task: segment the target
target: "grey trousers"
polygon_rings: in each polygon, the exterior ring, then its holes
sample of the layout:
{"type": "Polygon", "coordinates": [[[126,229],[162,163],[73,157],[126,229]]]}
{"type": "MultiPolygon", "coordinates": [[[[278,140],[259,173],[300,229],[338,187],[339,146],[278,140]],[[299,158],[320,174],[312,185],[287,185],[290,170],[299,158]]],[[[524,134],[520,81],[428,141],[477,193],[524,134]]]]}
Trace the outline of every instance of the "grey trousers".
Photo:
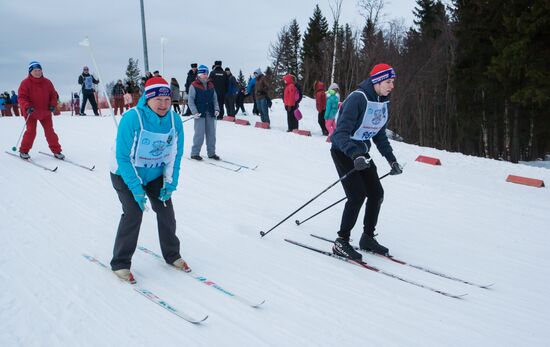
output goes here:
{"type": "MultiPolygon", "coordinates": [[[[111,173],[111,179],[113,186],[117,193],[123,209],[117,232],[113,252],[113,257],[110,264],[113,271],[121,269],[130,269],[131,265],[131,259],[136,249],[143,213],[121,176],[111,173]]],[[[158,199],[163,183],[163,176],[160,177],[148,183],[144,188],[154,211],[156,213],[160,245],[163,257],[168,264],[172,264],[176,260],[180,258],[180,242],[176,235],[176,221],[172,201],[170,199],[165,202],[166,206],[158,199]]]]}
{"type": "Polygon", "coordinates": [[[208,115],[194,120],[194,130],[193,143],[191,151],[191,156],[199,155],[205,138],[206,137],[207,154],[209,157],[216,154],[216,117],[208,115]]]}

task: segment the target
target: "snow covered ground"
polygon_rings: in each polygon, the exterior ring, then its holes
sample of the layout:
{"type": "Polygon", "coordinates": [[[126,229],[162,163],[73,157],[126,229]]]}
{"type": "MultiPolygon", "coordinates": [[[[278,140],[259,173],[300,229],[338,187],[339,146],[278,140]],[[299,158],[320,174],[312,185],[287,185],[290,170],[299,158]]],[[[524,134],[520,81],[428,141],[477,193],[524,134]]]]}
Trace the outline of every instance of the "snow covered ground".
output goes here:
{"type": "MultiPolygon", "coordinates": [[[[356,346],[548,346],[550,306],[550,194],[547,188],[536,188],[504,182],[508,174],[539,178],[550,184],[550,170],[392,142],[396,156],[406,166],[403,175],[384,178],[385,199],[377,230],[380,240],[396,257],[474,282],[496,284],[489,290],[468,286],[369,255],[363,259],[388,272],[456,294],[469,294],[460,301],[285,243],[286,237],[328,250],[331,244],[309,237],[312,232],[334,239],[343,205],[339,205],[298,227],[293,220],[302,220],[345,195],[339,184],[264,238],[258,236],[338,179],[324,137],[320,136],[313,100],[304,100],[301,128],[312,130],[313,138],[286,133],[286,115],[279,100],[275,100],[271,115],[273,127],[270,131],[218,121],[218,153],[223,159],[259,167],[255,170],[230,171],[183,159],[180,188],[173,195],[183,254],[197,275],[202,275],[229,290],[252,300],[267,300],[261,308],[255,310],[163,264],[139,250],[134,255],[132,269],[140,285],[165,299],[171,305],[194,316],[211,316],[200,326],[190,324],[149,301],[82,256],[86,252],[108,264],[121,209],[109,178],[110,149],[116,133],[112,119],[105,117],[55,117],[55,126],[67,157],[85,164],[97,165],[92,173],[38,154],[37,150],[49,151],[40,129],[31,156],[40,163],[60,166],[56,173],[47,172],[5,154],[0,155],[0,246],[0,346],[356,346]],[[419,155],[440,157],[443,166],[431,166],[413,161],[419,155]]],[[[24,121],[20,118],[0,118],[0,146],[7,151],[15,144],[24,121]]],[[[159,252],[154,212],[144,216],[139,244],[159,252]]],[[[375,149],[372,154],[382,175],[390,169],[375,149]]],[[[187,156],[193,131],[192,121],[185,123],[187,156]]],[[[358,222],[352,236],[357,241],[362,228],[358,222]]]]}

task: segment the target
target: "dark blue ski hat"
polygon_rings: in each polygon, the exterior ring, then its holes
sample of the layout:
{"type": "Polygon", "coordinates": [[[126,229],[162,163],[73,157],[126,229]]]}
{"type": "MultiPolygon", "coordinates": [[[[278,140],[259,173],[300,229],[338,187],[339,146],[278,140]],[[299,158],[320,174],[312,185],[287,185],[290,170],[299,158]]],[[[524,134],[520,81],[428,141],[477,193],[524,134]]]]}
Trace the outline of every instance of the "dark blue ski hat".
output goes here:
{"type": "Polygon", "coordinates": [[[37,69],[43,69],[38,61],[31,61],[28,66],[28,72],[30,73],[32,70],[37,69]]]}

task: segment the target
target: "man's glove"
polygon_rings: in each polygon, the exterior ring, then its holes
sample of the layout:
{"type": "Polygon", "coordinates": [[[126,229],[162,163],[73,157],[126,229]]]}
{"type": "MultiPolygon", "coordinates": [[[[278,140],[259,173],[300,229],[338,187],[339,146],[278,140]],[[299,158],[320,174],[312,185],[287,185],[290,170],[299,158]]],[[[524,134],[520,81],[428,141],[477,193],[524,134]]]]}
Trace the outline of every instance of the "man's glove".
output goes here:
{"type": "Polygon", "coordinates": [[[370,167],[370,163],[371,159],[369,155],[365,154],[366,155],[360,155],[355,157],[354,162],[353,160],[355,170],[360,171],[367,169],[370,167]]]}
{"type": "Polygon", "coordinates": [[[220,113],[219,111],[215,111],[214,114],[217,118],[218,117],[220,113]]]}
{"type": "Polygon", "coordinates": [[[54,113],[53,112],[55,111],[55,107],[54,106],[50,106],[49,108],[50,112],[54,113]]]}
{"type": "Polygon", "coordinates": [[[34,111],[34,107],[30,107],[26,109],[27,116],[30,116],[34,111]]]}
{"type": "Polygon", "coordinates": [[[197,113],[193,115],[194,119],[199,119],[201,116],[201,114],[199,113],[197,113]]]}
{"type": "Polygon", "coordinates": [[[402,173],[403,172],[403,168],[399,163],[395,161],[395,162],[390,163],[391,168],[390,175],[398,175],[402,173]]]}

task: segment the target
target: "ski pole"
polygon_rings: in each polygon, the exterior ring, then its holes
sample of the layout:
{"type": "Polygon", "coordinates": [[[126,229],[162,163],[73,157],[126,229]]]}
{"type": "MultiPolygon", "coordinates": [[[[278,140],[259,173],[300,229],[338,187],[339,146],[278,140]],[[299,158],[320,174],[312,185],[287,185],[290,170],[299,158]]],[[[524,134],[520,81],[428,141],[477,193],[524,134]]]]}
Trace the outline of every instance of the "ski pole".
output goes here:
{"type": "Polygon", "coordinates": [[[260,230],[260,234],[262,238],[284,222],[294,215],[306,206],[312,202],[331,188],[346,178],[351,174],[357,170],[355,168],[349,171],[349,172],[333,183],[320,193],[314,197],[292,213],[277,224],[266,232],[260,230]]]}
{"type": "Polygon", "coordinates": [[[12,146],[12,151],[15,152],[17,151],[17,147],[19,144],[21,140],[23,134],[26,128],[27,123],[29,119],[31,116],[31,114],[28,114],[26,118],[25,122],[18,139],[16,144],[13,148],[12,146]]]}
{"type": "MultiPolygon", "coordinates": [[[[341,199],[323,209],[304,220],[300,222],[299,220],[295,220],[295,222],[298,226],[302,224],[316,216],[327,210],[343,201],[347,199],[347,197],[345,197],[341,199]]],[[[380,177],[380,181],[381,180],[387,176],[389,175],[389,171],[388,173],[380,177]]]]}
{"type": "Polygon", "coordinates": [[[191,117],[181,122],[184,123],[191,120],[192,119],[193,119],[195,118],[191,116],[191,117]]]}
{"type": "Polygon", "coordinates": [[[299,220],[295,220],[295,222],[298,226],[302,224],[316,216],[327,210],[343,201],[347,199],[347,197],[345,197],[341,199],[323,209],[316,213],[304,220],[300,222],[299,220]]]}

